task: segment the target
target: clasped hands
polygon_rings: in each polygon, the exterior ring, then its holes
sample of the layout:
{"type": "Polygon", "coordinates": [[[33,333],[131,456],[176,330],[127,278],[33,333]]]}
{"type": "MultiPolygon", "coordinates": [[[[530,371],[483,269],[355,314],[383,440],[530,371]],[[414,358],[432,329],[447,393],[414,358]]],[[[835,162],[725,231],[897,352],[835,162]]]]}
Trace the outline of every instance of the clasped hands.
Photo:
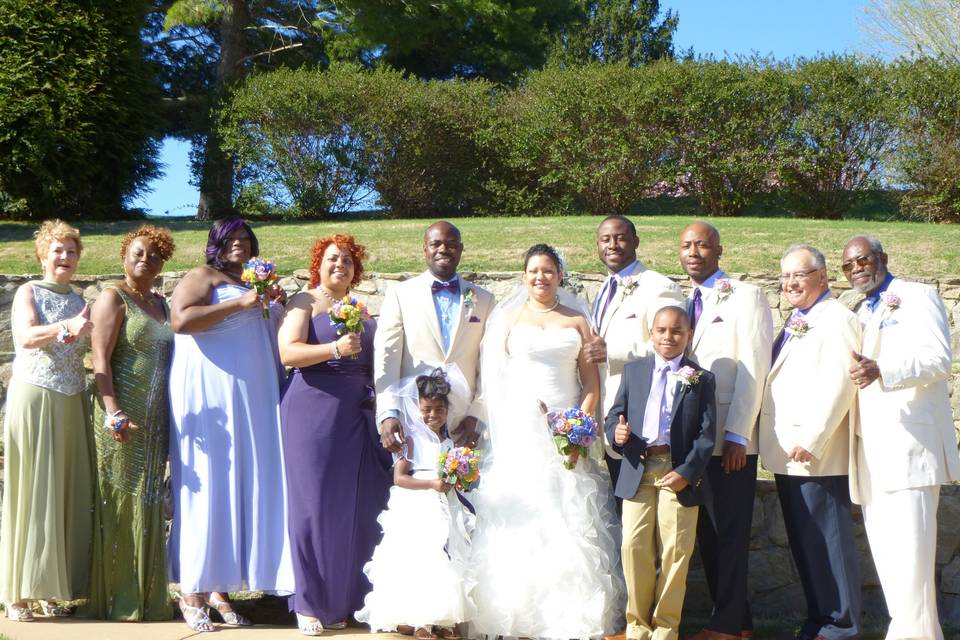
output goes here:
{"type": "MultiPolygon", "coordinates": [[[[655,487],[667,489],[676,493],[681,491],[689,486],[688,481],[680,474],[673,469],[661,478],[655,481],[655,487]]],[[[630,427],[621,413],[614,434],[614,441],[619,446],[623,446],[629,438],[631,432],[630,427]]]]}

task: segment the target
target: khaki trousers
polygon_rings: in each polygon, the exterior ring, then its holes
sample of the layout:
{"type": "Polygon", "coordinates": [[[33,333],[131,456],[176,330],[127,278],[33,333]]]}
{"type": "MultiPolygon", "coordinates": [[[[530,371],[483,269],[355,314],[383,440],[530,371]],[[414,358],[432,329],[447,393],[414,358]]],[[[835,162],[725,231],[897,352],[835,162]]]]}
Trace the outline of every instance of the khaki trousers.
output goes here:
{"type": "Polygon", "coordinates": [[[627,586],[626,637],[632,640],[677,640],[685,592],[688,569],[695,542],[699,507],[682,507],[674,492],[656,487],[655,482],[672,470],[670,453],[659,456],[652,456],[646,460],[644,472],[637,493],[630,499],[623,500],[622,521],[623,528],[622,561],[627,586]],[[658,557],[660,562],[660,573],[656,570],[658,557]]]}

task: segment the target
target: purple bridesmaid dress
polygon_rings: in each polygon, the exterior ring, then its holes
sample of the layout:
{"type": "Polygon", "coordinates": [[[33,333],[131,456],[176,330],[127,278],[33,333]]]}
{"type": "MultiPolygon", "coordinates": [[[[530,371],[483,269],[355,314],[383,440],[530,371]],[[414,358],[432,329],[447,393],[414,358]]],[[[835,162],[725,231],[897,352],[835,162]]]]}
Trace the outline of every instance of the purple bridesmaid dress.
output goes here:
{"type": "MultiPolygon", "coordinates": [[[[373,338],[377,324],[366,320],[359,359],[346,357],[291,371],[281,402],[281,425],[288,491],[288,522],[296,589],[290,601],[290,610],[318,618],[325,626],[343,621],[362,606],[370,585],[362,570],[382,536],[377,518],[385,507],[392,482],[390,456],[381,447],[375,423],[373,380],[373,338]]],[[[310,321],[308,340],[310,344],[327,343],[338,338],[325,313],[310,321]]]]}

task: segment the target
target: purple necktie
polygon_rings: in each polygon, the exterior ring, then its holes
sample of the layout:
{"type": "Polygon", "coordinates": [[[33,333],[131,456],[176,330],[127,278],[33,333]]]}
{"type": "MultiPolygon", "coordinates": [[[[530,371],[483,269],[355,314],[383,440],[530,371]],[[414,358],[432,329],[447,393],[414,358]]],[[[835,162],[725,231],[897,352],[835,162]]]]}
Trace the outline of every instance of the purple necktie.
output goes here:
{"type": "Polygon", "coordinates": [[[775,340],[773,345],[771,365],[775,363],[779,354],[783,347],[789,337],[789,335],[786,331],[782,329],[780,333],[775,340]]]}
{"type": "Polygon", "coordinates": [[[661,423],[666,397],[666,389],[667,373],[670,369],[669,363],[665,363],[653,377],[653,383],[646,404],[642,429],[642,436],[651,446],[660,437],[661,423]]]}
{"type": "Polygon", "coordinates": [[[690,317],[691,323],[691,330],[695,330],[701,316],[703,304],[702,303],[702,295],[701,290],[698,286],[694,291],[694,294],[692,300],[690,317]]]}
{"type": "Polygon", "coordinates": [[[611,277],[610,283],[608,287],[606,299],[600,312],[597,319],[597,327],[598,331],[602,324],[605,314],[616,292],[618,283],[616,277],[611,277]]]}

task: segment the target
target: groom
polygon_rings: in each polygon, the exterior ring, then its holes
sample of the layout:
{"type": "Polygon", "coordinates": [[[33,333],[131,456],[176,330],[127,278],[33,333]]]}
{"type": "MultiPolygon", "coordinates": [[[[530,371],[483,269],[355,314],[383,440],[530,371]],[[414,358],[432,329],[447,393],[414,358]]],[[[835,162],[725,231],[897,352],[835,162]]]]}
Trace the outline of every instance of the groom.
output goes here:
{"type": "Polygon", "coordinates": [[[467,414],[458,425],[450,425],[453,437],[460,445],[475,446],[478,434],[478,419],[482,419],[483,411],[479,396],[479,350],[486,323],[495,301],[491,293],[459,277],[457,270],[464,247],[459,230],[449,222],[441,221],[428,226],[424,236],[424,254],[427,272],[391,287],[386,292],[374,341],[375,381],[379,427],[383,447],[394,453],[400,452],[405,438],[399,415],[399,400],[387,390],[402,379],[429,372],[436,366],[448,363],[457,364],[467,381],[472,396],[467,414]]]}

